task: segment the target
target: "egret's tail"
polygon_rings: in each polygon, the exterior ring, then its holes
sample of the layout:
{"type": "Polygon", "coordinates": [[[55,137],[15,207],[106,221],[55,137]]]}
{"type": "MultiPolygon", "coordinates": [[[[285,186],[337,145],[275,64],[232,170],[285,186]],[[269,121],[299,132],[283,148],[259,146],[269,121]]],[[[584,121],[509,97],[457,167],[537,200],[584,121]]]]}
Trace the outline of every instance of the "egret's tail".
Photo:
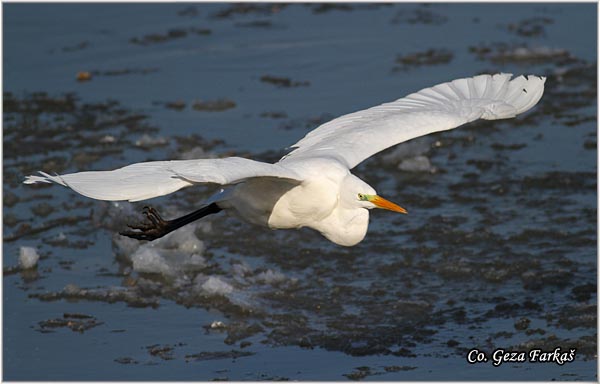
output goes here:
{"type": "Polygon", "coordinates": [[[66,185],[59,175],[57,175],[53,176],[41,171],[38,172],[43,176],[38,176],[34,175],[26,176],[24,181],[22,182],[25,184],[46,183],[50,183],[54,182],[64,186],[66,186],[66,185]]]}

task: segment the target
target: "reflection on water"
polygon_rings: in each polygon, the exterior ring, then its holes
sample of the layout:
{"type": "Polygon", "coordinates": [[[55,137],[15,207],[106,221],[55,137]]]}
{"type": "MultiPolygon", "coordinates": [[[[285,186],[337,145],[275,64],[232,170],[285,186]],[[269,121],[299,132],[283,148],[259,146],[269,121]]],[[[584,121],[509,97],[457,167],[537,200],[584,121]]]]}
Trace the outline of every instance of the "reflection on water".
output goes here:
{"type": "MultiPolygon", "coordinates": [[[[10,4],[5,7],[4,104],[4,365],[6,380],[73,379],[233,380],[298,379],[303,380],[594,379],[596,374],[596,21],[593,5],[241,4],[93,4],[10,4]],[[220,214],[174,233],[157,243],[144,244],[115,234],[135,219],[143,204],[95,202],[56,186],[22,186],[22,177],[36,171],[57,172],[115,168],[135,161],[239,155],[272,162],[306,132],[332,117],[394,99],[427,86],[462,76],[498,71],[548,75],[545,95],[535,110],[516,120],[481,122],[395,147],[359,166],[354,173],[412,212],[406,217],[374,211],[367,239],[352,249],[337,247],[310,230],[265,231],[220,214]],[[576,361],[565,365],[518,363],[468,365],[466,355],[472,347],[490,353],[495,349],[557,348],[578,348],[576,361]],[[40,257],[33,270],[17,266],[21,247],[34,247],[40,257]]],[[[214,188],[203,186],[151,201],[168,218],[193,210],[214,188]]]]}

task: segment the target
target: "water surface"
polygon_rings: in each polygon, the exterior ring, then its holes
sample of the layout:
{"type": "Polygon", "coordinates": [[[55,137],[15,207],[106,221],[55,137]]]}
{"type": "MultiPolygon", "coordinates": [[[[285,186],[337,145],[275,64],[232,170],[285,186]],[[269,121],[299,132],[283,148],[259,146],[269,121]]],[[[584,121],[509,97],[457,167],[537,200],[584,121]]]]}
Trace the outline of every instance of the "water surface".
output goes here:
{"type": "MultiPolygon", "coordinates": [[[[335,5],[233,4],[6,4],[4,8],[4,245],[4,379],[9,380],[348,380],[596,380],[596,235],[596,103],[596,7],[592,4],[339,4],[335,5]],[[23,186],[22,178],[37,171],[58,172],[116,168],[135,161],[237,155],[272,161],[311,129],[336,116],[389,101],[428,86],[456,78],[494,72],[547,75],[546,93],[535,110],[516,120],[477,123],[400,146],[364,162],[354,171],[384,195],[408,208],[410,216],[373,211],[368,237],[355,248],[339,248],[312,231],[268,231],[243,224],[224,215],[209,218],[158,249],[159,259],[140,263],[138,244],[115,236],[144,204],[94,202],[58,186],[23,186]],[[467,364],[467,350],[557,348],[577,348],[576,361],[562,365],[525,363],[467,364]],[[42,257],[35,272],[15,269],[21,246],[34,246],[42,257]],[[419,171],[401,171],[414,156],[425,156],[430,165],[419,171]],[[216,111],[196,110],[194,104],[220,101],[216,111]],[[79,72],[90,72],[91,81],[76,81],[79,72]]],[[[151,201],[167,218],[190,211],[213,191],[209,185],[151,201]]]]}

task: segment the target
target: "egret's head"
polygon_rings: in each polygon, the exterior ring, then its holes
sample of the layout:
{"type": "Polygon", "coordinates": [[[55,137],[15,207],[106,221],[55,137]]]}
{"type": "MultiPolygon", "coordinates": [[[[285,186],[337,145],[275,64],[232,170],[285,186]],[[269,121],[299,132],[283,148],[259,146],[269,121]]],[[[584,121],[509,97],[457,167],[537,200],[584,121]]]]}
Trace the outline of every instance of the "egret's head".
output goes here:
{"type": "Polygon", "coordinates": [[[349,175],[344,181],[342,185],[342,200],[348,205],[354,207],[359,207],[369,209],[376,208],[380,208],[406,214],[407,212],[405,209],[377,195],[376,191],[366,183],[353,175],[349,175]]]}
{"type": "Polygon", "coordinates": [[[406,210],[398,205],[375,194],[368,194],[358,193],[356,197],[363,207],[368,209],[375,208],[380,208],[400,213],[407,214],[406,210]]]}

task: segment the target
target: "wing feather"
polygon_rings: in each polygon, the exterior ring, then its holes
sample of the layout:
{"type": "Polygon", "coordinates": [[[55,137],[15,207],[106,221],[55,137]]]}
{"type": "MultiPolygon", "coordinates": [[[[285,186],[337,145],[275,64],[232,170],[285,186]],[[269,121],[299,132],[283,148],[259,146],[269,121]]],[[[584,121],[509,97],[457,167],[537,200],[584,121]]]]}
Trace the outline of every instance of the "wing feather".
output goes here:
{"type": "Polygon", "coordinates": [[[544,90],[545,77],[529,76],[520,76],[511,80],[512,74],[497,74],[495,75],[481,75],[470,78],[459,79],[424,89],[396,101],[342,116],[322,125],[308,134],[293,146],[294,150],[281,159],[280,163],[292,162],[314,157],[323,157],[337,161],[351,169],[367,158],[382,150],[407,140],[431,133],[450,129],[478,119],[485,119],[489,120],[511,118],[532,108],[540,99],[544,90]]]}
{"type": "Polygon", "coordinates": [[[207,159],[168,161],[157,161],[132,164],[125,167],[110,171],[92,171],[53,176],[40,171],[41,176],[28,176],[23,183],[29,184],[41,182],[49,183],[54,182],[70,188],[83,195],[95,199],[113,201],[127,200],[132,201],[144,200],[172,193],[182,188],[198,183],[234,184],[249,178],[264,176],[300,180],[300,176],[293,171],[281,165],[265,163],[237,157],[232,157],[221,159],[207,159]]]}
{"type": "Polygon", "coordinates": [[[429,133],[451,129],[477,119],[500,119],[513,117],[532,108],[540,99],[544,91],[545,77],[523,76],[512,79],[510,74],[475,76],[437,85],[409,95],[399,100],[339,117],[315,129],[294,145],[295,149],[276,164],[271,164],[235,157],[220,159],[206,159],[136,163],[111,171],[95,171],[56,175],[40,172],[41,176],[27,176],[25,184],[54,182],[70,188],[83,195],[100,200],[121,200],[138,201],[169,194],[185,187],[198,183],[234,184],[255,177],[276,177],[300,181],[304,179],[293,169],[299,170],[303,167],[289,167],[291,162],[317,158],[333,160],[351,169],[368,157],[388,147],[429,133]]]}

